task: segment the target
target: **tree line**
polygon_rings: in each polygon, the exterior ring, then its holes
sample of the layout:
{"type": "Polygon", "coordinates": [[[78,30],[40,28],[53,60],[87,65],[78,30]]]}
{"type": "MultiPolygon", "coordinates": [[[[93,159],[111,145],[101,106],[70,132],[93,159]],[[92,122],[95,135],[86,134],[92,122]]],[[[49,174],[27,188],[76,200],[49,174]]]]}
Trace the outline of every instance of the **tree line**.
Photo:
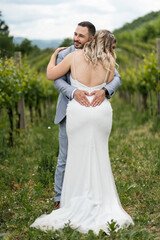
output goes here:
{"type": "Polygon", "coordinates": [[[37,45],[32,45],[31,41],[27,39],[25,39],[20,43],[22,44],[15,44],[13,41],[13,37],[9,35],[9,28],[8,26],[3,19],[1,10],[0,12],[0,55],[1,57],[5,57],[5,56],[9,57],[13,56],[15,51],[19,51],[21,52],[23,56],[28,55],[33,52],[39,54],[41,50],[39,49],[37,45]]]}

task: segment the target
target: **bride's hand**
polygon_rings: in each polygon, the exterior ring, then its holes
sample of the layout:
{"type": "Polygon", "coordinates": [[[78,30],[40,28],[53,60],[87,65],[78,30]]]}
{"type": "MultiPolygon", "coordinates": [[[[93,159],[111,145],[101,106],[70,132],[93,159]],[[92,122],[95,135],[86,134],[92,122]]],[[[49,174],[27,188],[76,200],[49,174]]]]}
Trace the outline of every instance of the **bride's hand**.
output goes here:
{"type": "Polygon", "coordinates": [[[59,47],[61,48],[57,48],[54,53],[54,55],[56,55],[57,56],[59,52],[69,47],[59,47]]]}
{"type": "Polygon", "coordinates": [[[91,106],[94,107],[101,105],[101,104],[105,99],[106,98],[104,89],[100,89],[102,90],[96,90],[91,93],[90,96],[94,95],[94,97],[91,103],[91,106]]]}
{"type": "Polygon", "coordinates": [[[83,90],[76,89],[76,91],[74,93],[74,99],[78,102],[83,106],[90,107],[90,103],[86,96],[86,95],[89,96],[90,96],[88,92],[83,90]]]}

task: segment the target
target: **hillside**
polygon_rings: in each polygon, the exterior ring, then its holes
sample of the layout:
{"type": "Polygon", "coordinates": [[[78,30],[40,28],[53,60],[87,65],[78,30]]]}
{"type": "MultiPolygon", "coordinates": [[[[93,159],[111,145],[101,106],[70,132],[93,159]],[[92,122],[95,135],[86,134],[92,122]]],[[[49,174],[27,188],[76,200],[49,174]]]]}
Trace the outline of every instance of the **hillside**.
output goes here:
{"type": "Polygon", "coordinates": [[[146,23],[149,24],[147,23],[151,23],[155,20],[160,17],[160,11],[156,11],[158,12],[152,12],[142,17],[140,17],[136,19],[130,23],[128,23],[124,24],[121,28],[115,30],[114,33],[121,33],[122,31],[129,30],[134,30],[140,27],[143,27],[146,23]]]}
{"type": "MultiPolygon", "coordinates": [[[[115,35],[117,39],[117,46],[116,50],[117,56],[117,62],[119,65],[119,71],[127,66],[135,66],[137,63],[137,61],[141,61],[144,57],[146,55],[156,50],[156,38],[160,37],[160,11],[156,11],[158,12],[152,12],[142,17],[140,17],[136,19],[132,22],[131,23],[127,23],[123,26],[121,28],[117,29],[113,32],[115,35]]],[[[30,56],[29,59],[31,61],[31,65],[36,69],[39,71],[45,71],[46,67],[47,64],[50,58],[52,51],[48,50],[44,50],[37,56],[30,56]]]]}
{"type": "Polygon", "coordinates": [[[152,12],[144,16],[134,20],[134,21],[130,23],[126,23],[123,27],[120,28],[115,30],[114,33],[117,39],[118,44],[117,45],[117,61],[119,65],[123,68],[126,66],[131,65],[136,65],[137,61],[141,61],[144,57],[146,55],[154,51],[156,51],[156,38],[160,38],[160,11],[156,11],[158,12],[152,12]]]}
{"type": "Polygon", "coordinates": [[[39,53],[41,54],[35,55],[33,57],[32,53],[29,57],[28,55],[28,60],[33,69],[38,71],[39,72],[45,72],[46,70],[46,68],[50,59],[51,55],[53,51],[52,49],[48,48],[43,50],[39,53]]]}

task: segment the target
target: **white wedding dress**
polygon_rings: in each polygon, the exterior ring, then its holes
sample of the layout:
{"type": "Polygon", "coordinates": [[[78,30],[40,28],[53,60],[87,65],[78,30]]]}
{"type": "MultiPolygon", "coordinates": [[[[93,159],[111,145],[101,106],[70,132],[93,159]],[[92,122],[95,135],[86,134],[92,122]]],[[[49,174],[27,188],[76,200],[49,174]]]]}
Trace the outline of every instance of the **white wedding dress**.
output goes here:
{"type": "MultiPolygon", "coordinates": [[[[110,103],[106,98],[100,106],[94,107],[85,107],[81,105],[74,99],[69,102],[67,109],[67,124],[68,146],[68,153],[61,198],[61,205],[59,210],[53,210],[50,214],[41,216],[30,226],[43,230],[54,230],[63,228],[66,223],[70,222],[71,227],[83,233],[87,233],[90,229],[94,231],[94,233],[98,234],[100,229],[108,233],[108,222],[110,223],[112,219],[122,228],[131,224],[134,224],[132,218],[125,211],[122,207],[117,193],[110,163],[108,147],[108,141],[112,125],[112,108],[110,103]]],[[[88,87],[77,81],[71,78],[71,84],[80,89],[88,91],[90,93],[95,90],[98,90],[105,86],[106,82],[96,87],[88,87]]],[[[87,96],[90,102],[93,98],[93,96],[87,96]]]]}

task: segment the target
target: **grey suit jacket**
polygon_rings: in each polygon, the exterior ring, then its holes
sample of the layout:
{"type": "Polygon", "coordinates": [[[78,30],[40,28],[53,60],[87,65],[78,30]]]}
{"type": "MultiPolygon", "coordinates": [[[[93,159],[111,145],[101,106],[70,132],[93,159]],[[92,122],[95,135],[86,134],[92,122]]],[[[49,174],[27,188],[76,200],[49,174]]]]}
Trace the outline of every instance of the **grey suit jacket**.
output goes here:
{"type": "MultiPolygon", "coordinates": [[[[54,123],[57,124],[59,123],[65,118],[66,114],[67,105],[69,100],[72,100],[72,94],[75,88],[74,86],[71,86],[70,79],[70,72],[67,73],[67,74],[60,78],[55,80],[54,82],[54,86],[57,90],[61,91],[60,92],[57,105],[56,113],[54,123]]],[[[107,89],[108,93],[108,94],[107,98],[109,99],[115,92],[121,84],[121,79],[119,74],[115,69],[115,75],[113,80],[108,84],[106,84],[105,88],[107,89]]],[[[75,49],[74,45],[73,45],[68,48],[64,50],[59,52],[57,59],[57,64],[61,62],[65,57],[65,56],[74,51],[75,51],[75,49]]]]}

